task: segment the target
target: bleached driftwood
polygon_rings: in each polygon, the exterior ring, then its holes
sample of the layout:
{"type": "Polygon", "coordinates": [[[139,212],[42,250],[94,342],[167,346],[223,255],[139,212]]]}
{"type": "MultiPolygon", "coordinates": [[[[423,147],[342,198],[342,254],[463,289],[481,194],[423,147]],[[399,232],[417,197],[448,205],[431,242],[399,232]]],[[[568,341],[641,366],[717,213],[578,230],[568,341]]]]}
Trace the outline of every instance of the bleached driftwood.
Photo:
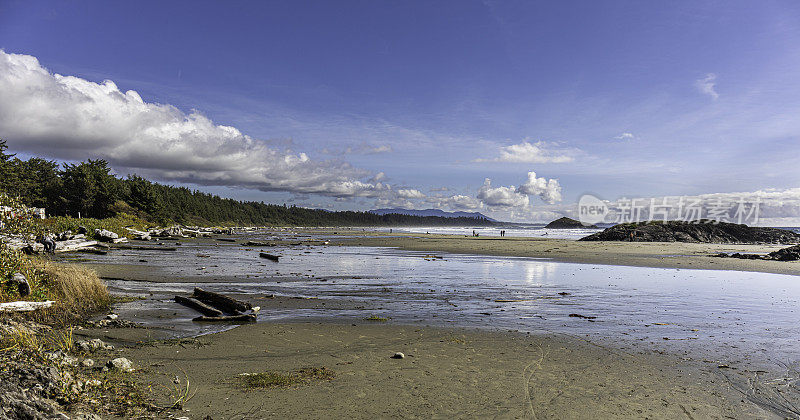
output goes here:
{"type": "Polygon", "coordinates": [[[96,246],[99,242],[94,240],[88,241],[80,239],[75,240],[71,240],[63,241],[56,242],[55,252],[67,252],[74,251],[96,246]]]}
{"type": "Polygon", "coordinates": [[[55,301],[34,302],[30,301],[16,301],[12,302],[0,303],[0,312],[27,312],[50,307],[55,304],[55,301]]]}

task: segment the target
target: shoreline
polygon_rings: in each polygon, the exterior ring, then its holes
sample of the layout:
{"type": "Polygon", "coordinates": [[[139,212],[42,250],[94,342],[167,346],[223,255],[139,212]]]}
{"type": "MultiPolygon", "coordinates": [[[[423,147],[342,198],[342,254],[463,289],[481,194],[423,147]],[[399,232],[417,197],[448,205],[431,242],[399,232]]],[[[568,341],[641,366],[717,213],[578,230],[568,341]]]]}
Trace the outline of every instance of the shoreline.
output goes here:
{"type": "Polygon", "coordinates": [[[380,232],[358,232],[362,237],[334,239],[335,243],[350,246],[389,247],[409,251],[438,252],[481,255],[542,258],[558,262],[662,268],[747,271],[800,276],[800,261],[774,261],[752,260],[712,257],[717,253],[766,253],[787,247],[783,245],[718,244],[706,243],[579,241],[563,239],[501,237],[467,237],[456,235],[433,235],[397,233],[391,234],[380,232]]]}

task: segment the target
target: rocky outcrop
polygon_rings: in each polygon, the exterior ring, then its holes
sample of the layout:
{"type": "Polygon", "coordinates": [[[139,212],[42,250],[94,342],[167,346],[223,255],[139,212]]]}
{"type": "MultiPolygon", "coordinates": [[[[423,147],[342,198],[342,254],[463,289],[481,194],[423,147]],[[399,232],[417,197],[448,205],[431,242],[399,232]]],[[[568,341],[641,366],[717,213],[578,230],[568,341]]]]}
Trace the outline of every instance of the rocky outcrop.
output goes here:
{"type": "Polygon", "coordinates": [[[572,219],[567,217],[562,217],[551,222],[545,226],[545,228],[552,229],[564,229],[587,228],[598,228],[594,225],[587,225],[577,220],[572,219]]]}
{"type": "Polygon", "coordinates": [[[784,229],[761,227],[750,227],[746,225],[720,222],[718,223],[702,220],[694,223],[677,221],[659,222],[647,222],[619,224],[599,232],[580,239],[584,241],[620,241],[643,242],[681,242],[714,243],[759,244],[764,243],[793,244],[800,243],[800,234],[784,229]]]}
{"type": "Polygon", "coordinates": [[[716,255],[716,257],[761,260],[788,261],[795,261],[800,260],[800,245],[796,245],[785,248],[770,253],[766,255],[733,253],[734,254],[720,253],[716,255]]]}

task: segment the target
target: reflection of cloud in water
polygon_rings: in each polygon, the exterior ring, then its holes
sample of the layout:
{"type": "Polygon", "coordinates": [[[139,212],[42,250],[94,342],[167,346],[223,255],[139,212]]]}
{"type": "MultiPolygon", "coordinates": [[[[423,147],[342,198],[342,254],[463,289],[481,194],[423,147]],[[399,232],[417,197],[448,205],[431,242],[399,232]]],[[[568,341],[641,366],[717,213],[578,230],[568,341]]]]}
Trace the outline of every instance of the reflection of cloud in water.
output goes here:
{"type": "Polygon", "coordinates": [[[551,262],[530,261],[524,264],[525,276],[526,283],[533,286],[542,286],[544,285],[543,281],[556,275],[556,272],[558,268],[558,264],[551,262]]]}

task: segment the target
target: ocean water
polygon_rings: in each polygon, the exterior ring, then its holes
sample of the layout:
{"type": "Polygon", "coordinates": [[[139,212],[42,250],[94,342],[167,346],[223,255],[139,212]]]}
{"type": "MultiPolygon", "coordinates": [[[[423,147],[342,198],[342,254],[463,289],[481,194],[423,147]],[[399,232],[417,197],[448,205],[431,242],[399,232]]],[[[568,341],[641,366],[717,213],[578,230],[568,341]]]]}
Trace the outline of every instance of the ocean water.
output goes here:
{"type": "Polygon", "coordinates": [[[397,232],[423,234],[446,234],[472,236],[473,231],[482,236],[500,236],[500,231],[504,230],[507,237],[535,237],[576,240],[603,230],[594,228],[572,229],[547,229],[542,226],[513,226],[500,228],[494,227],[405,227],[383,228],[365,228],[363,229],[384,232],[397,232]]]}
{"type": "Polygon", "coordinates": [[[195,279],[205,288],[225,293],[315,298],[331,303],[327,308],[278,309],[260,312],[259,321],[334,320],[338,322],[361,321],[370,314],[390,318],[392,323],[469,327],[568,334],[611,345],[623,351],[655,350],[682,353],[722,364],[759,365],[800,360],[800,282],[796,276],[730,271],[672,269],[565,263],[544,259],[447,254],[401,251],[396,249],[340,246],[301,246],[269,248],[268,252],[281,255],[279,264],[258,258],[258,249],[224,243],[207,245],[185,242],[177,252],[118,250],[104,256],[88,255],[89,263],[138,265],[157,272],[164,278],[182,278],[181,282],[150,283],[138,281],[110,280],[108,285],[113,292],[141,296],[147,299],[118,305],[115,310],[125,318],[169,331],[176,336],[194,335],[219,330],[221,326],[192,323],[194,312],[170,301],[176,293],[191,293],[195,279]]]}

